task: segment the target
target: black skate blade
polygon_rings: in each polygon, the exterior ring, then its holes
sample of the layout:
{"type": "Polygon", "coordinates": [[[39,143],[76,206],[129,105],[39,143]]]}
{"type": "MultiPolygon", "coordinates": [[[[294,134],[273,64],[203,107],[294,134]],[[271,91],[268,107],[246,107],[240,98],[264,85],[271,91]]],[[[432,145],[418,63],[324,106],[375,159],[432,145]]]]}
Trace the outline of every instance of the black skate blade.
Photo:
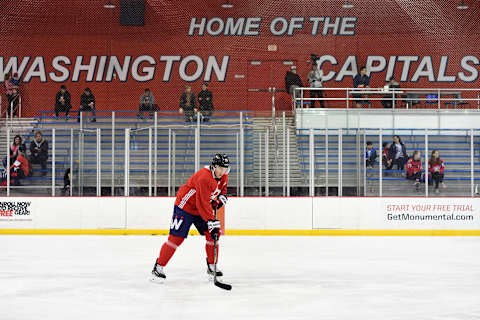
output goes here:
{"type": "Polygon", "coordinates": [[[215,281],[214,282],[215,286],[216,286],[222,289],[227,290],[231,290],[232,288],[232,286],[231,285],[220,282],[217,280],[215,281]]]}

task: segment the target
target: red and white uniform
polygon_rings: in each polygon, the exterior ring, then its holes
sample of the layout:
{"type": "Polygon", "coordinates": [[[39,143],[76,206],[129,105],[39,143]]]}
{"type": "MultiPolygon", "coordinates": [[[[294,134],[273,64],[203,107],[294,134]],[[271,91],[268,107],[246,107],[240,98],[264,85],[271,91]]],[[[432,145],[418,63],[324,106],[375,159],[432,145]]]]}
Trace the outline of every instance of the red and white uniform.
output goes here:
{"type": "Polygon", "coordinates": [[[422,171],[422,165],[421,160],[414,160],[413,157],[409,159],[406,166],[407,175],[410,176],[422,171]]]}
{"type": "Polygon", "coordinates": [[[429,170],[431,174],[438,172],[442,174],[444,173],[445,165],[444,167],[443,159],[442,161],[441,158],[439,163],[432,163],[430,160],[429,165],[429,170]]]}
{"type": "Polygon", "coordinates": [[[215,220],[215,217],[212,208],[211,201],[216,200],[219,194],[227,194],[228,174],[224,174],[220,180],[216,180],[212,172],[209,167],[204,167],[192,175],[185,184],[181,186],[177,193],[175,204],[176,206],[192,215],[200,215],[204,221],[215,220]]]}

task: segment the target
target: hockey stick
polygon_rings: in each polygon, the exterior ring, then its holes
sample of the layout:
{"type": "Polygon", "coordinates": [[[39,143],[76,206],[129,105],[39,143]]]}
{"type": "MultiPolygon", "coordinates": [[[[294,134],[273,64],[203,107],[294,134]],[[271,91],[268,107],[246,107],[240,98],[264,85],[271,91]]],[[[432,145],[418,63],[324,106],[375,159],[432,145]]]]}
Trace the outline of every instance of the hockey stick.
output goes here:
{"type": "MultiPolygon", "coordinates": [[[[221,282],[217,280],[217,242],[218,236],[217,236],[213,238],[214,242],[214,285],[218,287],[225,290],[231,290],[232,288],[233,287],[229,284],[226,284],[221,282]]],[[[218,209],[214,208],[215,219],[217,219],[217,210],[218,209]]]]}

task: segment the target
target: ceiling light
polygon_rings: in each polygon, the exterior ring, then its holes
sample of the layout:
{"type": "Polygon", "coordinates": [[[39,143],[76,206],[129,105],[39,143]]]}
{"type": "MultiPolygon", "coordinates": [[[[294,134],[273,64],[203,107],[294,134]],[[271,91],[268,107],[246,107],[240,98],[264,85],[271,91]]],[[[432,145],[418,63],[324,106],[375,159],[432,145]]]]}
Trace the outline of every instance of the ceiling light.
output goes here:
{"type": "Polygon", "coordinates": [[[464,0],[460,1],[462,2],[457,6],[457,9],[462,10],[468,9],[469,8],[468,5],[467,6],[464,2],[464,0]]]}
{"type": "Polygon", "coordinates": [[[103,7],[107,9],[113,9],[117,7],[111,2],[113,1],[109,0],[103,7]]]}
{"type": "Polygon", "coordinates": [[[223,8],[233,8],[233,4],[229,2],[231,1],[229,0],[228,0],[220,6],[223,8]]]}
{"type": "Polygon", "coordinates": [[[351,4],[350,0],[346,0],[344,4],[343,3],[342,8],[347,9],[353,8],[354,7],[352,3],[351,4]]]}

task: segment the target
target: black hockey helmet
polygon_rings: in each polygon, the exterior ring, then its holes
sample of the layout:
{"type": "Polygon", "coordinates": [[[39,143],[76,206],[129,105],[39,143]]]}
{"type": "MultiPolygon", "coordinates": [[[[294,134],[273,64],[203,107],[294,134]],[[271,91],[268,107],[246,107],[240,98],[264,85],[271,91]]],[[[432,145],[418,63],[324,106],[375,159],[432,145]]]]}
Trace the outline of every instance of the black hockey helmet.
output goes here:
{"type": "Polygon", "coordinates": [[[225,154],[216,154],[212,160],[212,162],[211,164],[213,167],[218,166],[222,167],[229,168],[230,164],[230,162],[228,156],[225,154]]]}

